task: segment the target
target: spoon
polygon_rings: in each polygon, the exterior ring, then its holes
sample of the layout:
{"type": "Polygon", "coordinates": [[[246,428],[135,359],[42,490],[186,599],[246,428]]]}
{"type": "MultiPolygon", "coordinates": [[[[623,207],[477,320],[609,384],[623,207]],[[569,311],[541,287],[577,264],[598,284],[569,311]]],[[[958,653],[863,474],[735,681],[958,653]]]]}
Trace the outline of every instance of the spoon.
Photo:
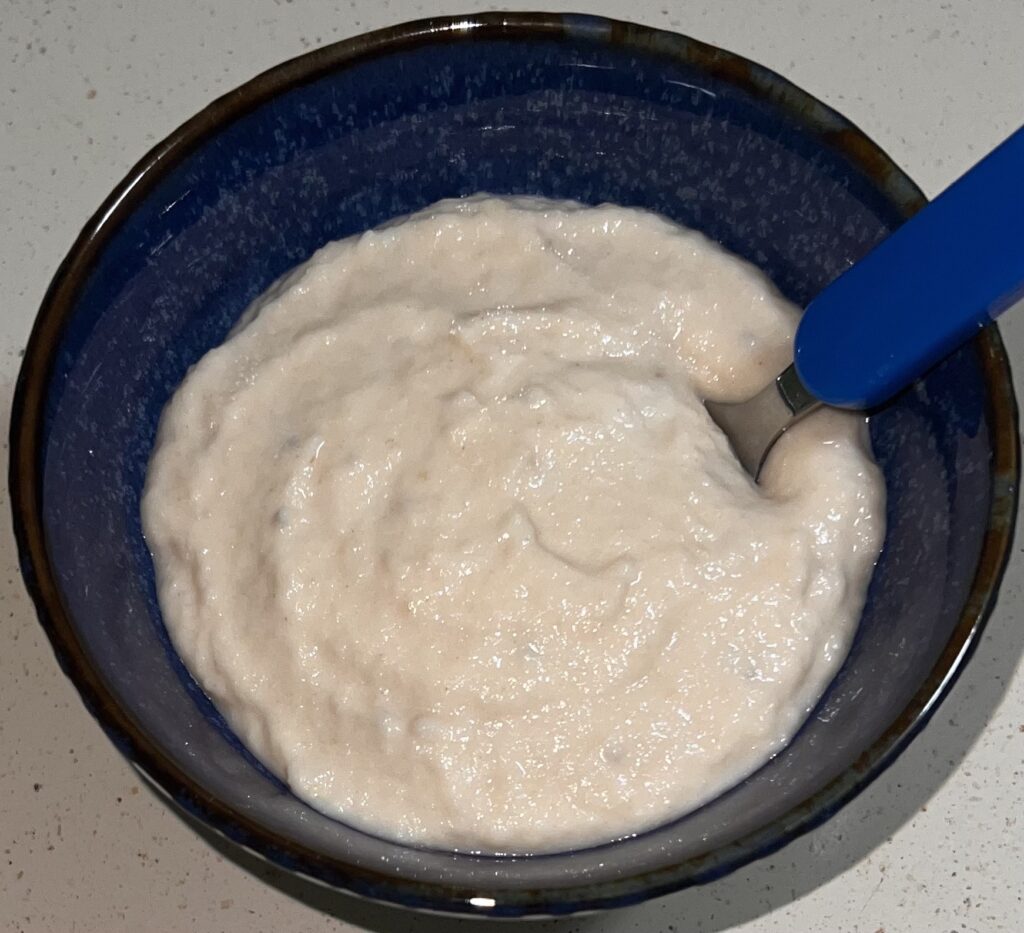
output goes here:
{"type": "Polygon", "coordinates": [[[794,424],[824,405],[850,409],[870,409],[885,403],[1024,296],[1024,126],[811,300],[801,320],[794,340],[794,361],[768,386],[748,400],[738,403],[705,402],[708,413],[729,439],[742,465],[756,481],[774,443],[794,424]]]}

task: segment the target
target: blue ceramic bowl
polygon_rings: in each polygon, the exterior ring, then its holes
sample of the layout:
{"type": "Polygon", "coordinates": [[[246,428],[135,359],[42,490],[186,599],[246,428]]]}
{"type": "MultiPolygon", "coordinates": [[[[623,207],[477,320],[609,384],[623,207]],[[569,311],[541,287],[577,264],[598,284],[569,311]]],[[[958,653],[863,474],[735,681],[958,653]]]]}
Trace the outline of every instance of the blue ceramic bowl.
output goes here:
{"type": "Polygon", "coordinates": [[[589,17],[496,14],[414,23],[340,43],[282,65],[218,100],[146,156],[99,209],[60,268],[39,313],[18,383],[12,431],[11,489],[22,571],[60,662],[116,745],[177,803],[223,833],[284,866],[361,895],[419,908],[502,916],[563,913],[626,904],[716,877],[777,847],[826,818],[889,764],[931,712],[967,659],[994,597],[1011,536],[1018,472],[1016,415],[1007,362],[993,326],[871,420],[872,436],[888,487],[888,533],[851,655],[804,728],[785,751],[736,788],[689,816],[628,840],[577,852],[511,859],[417,850],[373,837],[326,818],[295,798],[242,748],[170,648],[155,596],[151,562],[140,531],[139,496],[159,413],[190,365],[221,339],[250,299],[319,246],[444,198],[481,191],[531,194],[642,206],[703,231],[764,269],[789,298],[802,304],[923,204],[922,195],[882,152],[844,119],[771,72],[740,58],[677,35],[589,17]]]}

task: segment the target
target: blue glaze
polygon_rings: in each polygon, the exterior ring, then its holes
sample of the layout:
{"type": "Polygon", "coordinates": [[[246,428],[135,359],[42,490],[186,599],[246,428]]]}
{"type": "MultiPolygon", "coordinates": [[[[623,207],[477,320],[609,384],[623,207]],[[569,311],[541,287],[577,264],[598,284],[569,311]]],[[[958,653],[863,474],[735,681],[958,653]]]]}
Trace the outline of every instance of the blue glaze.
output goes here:
{"type": "Polygon", "coordinates": [[[884,403],[1024,296],[1024,131],[1023,127],[839,278],[808,305],[795,340],[795,363],[802,382],[816,397],[834,406],[867,409],[884,403]]]}
{"type": "MultiPolygon", "coordinates": [[[[51,563],[83,653],[145,737],[202,788],[202,795],[167,788],[197,815],[284,865],[364,894],[413,906],[475,910],[447,900],[447,891],[469,889],[497,899],[489,913],[502,916],[628,903],[718,874],[784,843],[790,832],[826,815],[850,790],[838,791],[804,815],[791,810],[843,774],[907,706],[953,633],[975,573],[993,497],[990,424],[982,367],[973,346],[961,349],[871,421],[872,438],[887,481],[889,529],[850,658],[793,744],[748,780],[692,815],[629,840],[574,853],[515,860],[421,850],[395,845],[326,818],[295,798],[245,751],[190,677],[171,647],[156,601],[152,565],[140,529],[139,498],[160,412],[189,366],[220,340],[249,301],[321,245],[448,197],[484,190],[643,206],[701,230],[765,270],[787,296],[802,305],[901,224],[905,213],[822,135],[845,125],[832,113],[784,106],[783,97],[757,94],[686,59],[684,40],[648,31],[649,44],[613,43],[608,22],[582,16],[568,37],[457,40],[447,37],[369,58],[284,91],[208,135],[140,183],[141,199],[114,227],[80,288],[54,354],[45,396],[41,509],[51,563]],[[208,803],[216,799],[263,828],[256,835],[208,803]],[[572,896],[535,892],[570,885],[572,896]],[[315,860],[293,851],[296,843],[320,855],[315,860]],[[671,867],[698,857],[683,873],[671,867]]],[[[764,71],[757,74],[780,95],[797,93],[764,71]]],[[[134,758],[132,737],[114,734],[125,753],[134,758]]]]}

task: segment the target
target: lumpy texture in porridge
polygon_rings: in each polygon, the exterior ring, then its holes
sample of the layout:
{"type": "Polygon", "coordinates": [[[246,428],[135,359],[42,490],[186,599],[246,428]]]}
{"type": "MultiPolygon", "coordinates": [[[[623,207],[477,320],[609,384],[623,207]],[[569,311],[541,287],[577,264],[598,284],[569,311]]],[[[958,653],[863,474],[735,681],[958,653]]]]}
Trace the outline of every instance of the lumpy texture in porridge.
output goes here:
{"type": "Polygon", "coordinates": [[[745,776],[787,743],[841,663],[855,627],[883,532],[883,485],[866,447],[862,421],[835,413],[816,415],[785,436],[755,486],[705,412],[701,399],[738,400],[752,395],[790,360],[796,313],[760,273],[703,237],[648,213],[608,206],[480,197],[442,203],[397,223],[325,247],[257,302],[228,339],[192,369],[163,414],[143,500],[144,529],[155,560],[161,609],[177,651],[246,744],[302,797],[330,815],[400,841],[471,850],[536,852],[595,843],[642,830],[695,807],[745,776]]]}

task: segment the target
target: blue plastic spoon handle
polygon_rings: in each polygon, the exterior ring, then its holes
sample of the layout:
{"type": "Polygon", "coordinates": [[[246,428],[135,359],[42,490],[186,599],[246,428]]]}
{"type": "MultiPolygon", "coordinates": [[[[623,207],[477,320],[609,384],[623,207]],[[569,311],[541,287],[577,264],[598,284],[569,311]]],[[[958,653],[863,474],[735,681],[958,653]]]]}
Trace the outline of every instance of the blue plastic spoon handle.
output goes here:
{"type": "Polygon", "coordinates": [[[825,289],[808,306],[796,334],[794,356],[797,372],[808,391],[829,405],[850,408],[871,408],[890,399],[1024,295],[1024,126],[825,289]]]}

